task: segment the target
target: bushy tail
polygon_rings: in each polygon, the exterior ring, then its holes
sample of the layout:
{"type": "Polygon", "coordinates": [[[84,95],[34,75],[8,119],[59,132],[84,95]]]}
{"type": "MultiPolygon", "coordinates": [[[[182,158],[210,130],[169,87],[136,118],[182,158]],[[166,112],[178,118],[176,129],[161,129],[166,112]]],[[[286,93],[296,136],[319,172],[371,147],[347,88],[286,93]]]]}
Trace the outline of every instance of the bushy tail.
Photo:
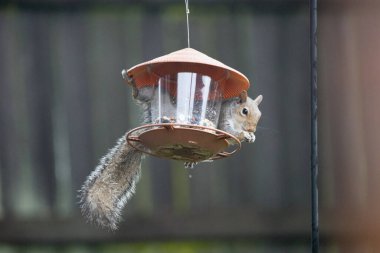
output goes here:
{"type": "Polygon", "coordinates": [[[86,180],[80,191],[80,205],[82,214],[90,221],[95,223],[104,228],[115,230],[121,218],[122,211],[129,198],[132,196],[135,190],[135,186],[139,179],[141,171],[141,165],[142,153],[128,145],[124,135],[117,143],[100,161],[99,165],[91,173],[86,180]]]}

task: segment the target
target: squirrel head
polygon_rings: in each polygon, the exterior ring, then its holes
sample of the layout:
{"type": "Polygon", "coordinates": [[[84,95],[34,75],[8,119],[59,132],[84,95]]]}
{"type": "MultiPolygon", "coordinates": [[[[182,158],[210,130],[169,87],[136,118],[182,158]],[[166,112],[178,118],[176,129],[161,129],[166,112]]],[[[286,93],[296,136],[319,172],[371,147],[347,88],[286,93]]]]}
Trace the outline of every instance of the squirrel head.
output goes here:
{"type": "Polygon", "coordinates": [[[263,96],[259,95],[256,99],[252,99],[247,95],[247,91],[243,91],[240,95],[238,100],[237,101],[237,106],[233,109],[235,110],[232,114],[236,123],[241,125],[242,129],[245,131],[254,133],[256,130],[257,125],[259,120],[261,116],[261,113],[258,107],[261,102],[262,102],[263,96]]]}

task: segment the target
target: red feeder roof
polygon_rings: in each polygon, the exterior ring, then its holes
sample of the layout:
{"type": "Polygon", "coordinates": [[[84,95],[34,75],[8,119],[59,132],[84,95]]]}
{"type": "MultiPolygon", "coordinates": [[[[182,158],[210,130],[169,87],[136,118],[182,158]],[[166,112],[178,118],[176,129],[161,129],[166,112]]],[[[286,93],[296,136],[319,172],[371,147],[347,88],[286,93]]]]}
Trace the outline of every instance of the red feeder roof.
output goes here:
{"type": "Polygon", "coordinates": [[[135,83],[138,88],[149,85],[153,85],[157,83],[158,78],[165,75],[181,72],[194,72],[209,76],[215,81],[219,81],[223,85],[224,91],[224,97],[225,99],[239,96],[243,90],[248,90],[250,83],[246,76],[234,69],[192,48],[185,48],[137,65],[131,68],[127,72],[129,77],[133,77],[135,83]]]}

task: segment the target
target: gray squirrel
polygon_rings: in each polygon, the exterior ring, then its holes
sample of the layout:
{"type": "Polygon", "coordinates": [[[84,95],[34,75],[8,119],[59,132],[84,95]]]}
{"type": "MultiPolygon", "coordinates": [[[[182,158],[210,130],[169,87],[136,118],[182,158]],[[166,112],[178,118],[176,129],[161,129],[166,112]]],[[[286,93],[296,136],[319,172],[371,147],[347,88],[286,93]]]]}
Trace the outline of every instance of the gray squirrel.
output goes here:
{"type": "MultiPolygon", "coordinates": [[[[141,161],[144,156],[142,152],[137,150],[129,145],[126,140],[126,135],[118,140],[116,145],[101,159],[98,165],[87,178],[79,192],[80,204],[81,212],[89,221],[97,224],[102,227],[112,230],[116,230],[119,222],[120,222],[123,209],[127,202],[135,192],[135,187],[141,175],[141,161]]],[[[247,142],[254,142],[256,127],[261,115],[258,106],[261,102],[264,96],[260,95],[254,100],[247,96],[247,92],[244,91],[237,97],[226,100],[223,102],[219,119],[218,129],[225,131],[237,137],[240,141],[247,142]]],[[[134,100],[143,108],[143,124],[150,123],[150,109],[149,96],[134,88],[133,93],[134,100]]]]}

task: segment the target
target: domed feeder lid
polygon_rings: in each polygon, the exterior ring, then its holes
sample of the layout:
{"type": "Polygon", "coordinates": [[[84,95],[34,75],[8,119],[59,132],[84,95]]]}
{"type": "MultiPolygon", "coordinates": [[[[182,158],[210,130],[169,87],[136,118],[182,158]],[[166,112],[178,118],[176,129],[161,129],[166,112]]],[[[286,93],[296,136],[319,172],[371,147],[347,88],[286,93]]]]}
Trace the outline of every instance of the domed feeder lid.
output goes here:
{"type": "Polygon", "coordinates": [[[133,79],[137,88],[155,84],[160,76],[181,72],[194,72],[209,76],[215,81],[221,82],[224,88],[223,94],[225,99],[238,96],[243,91],[248,89],[250,85],[247,77],[238,71],[192,48],[185,48],[137,65],[131,68],[127,72],[128,76],[133,79]]]}

